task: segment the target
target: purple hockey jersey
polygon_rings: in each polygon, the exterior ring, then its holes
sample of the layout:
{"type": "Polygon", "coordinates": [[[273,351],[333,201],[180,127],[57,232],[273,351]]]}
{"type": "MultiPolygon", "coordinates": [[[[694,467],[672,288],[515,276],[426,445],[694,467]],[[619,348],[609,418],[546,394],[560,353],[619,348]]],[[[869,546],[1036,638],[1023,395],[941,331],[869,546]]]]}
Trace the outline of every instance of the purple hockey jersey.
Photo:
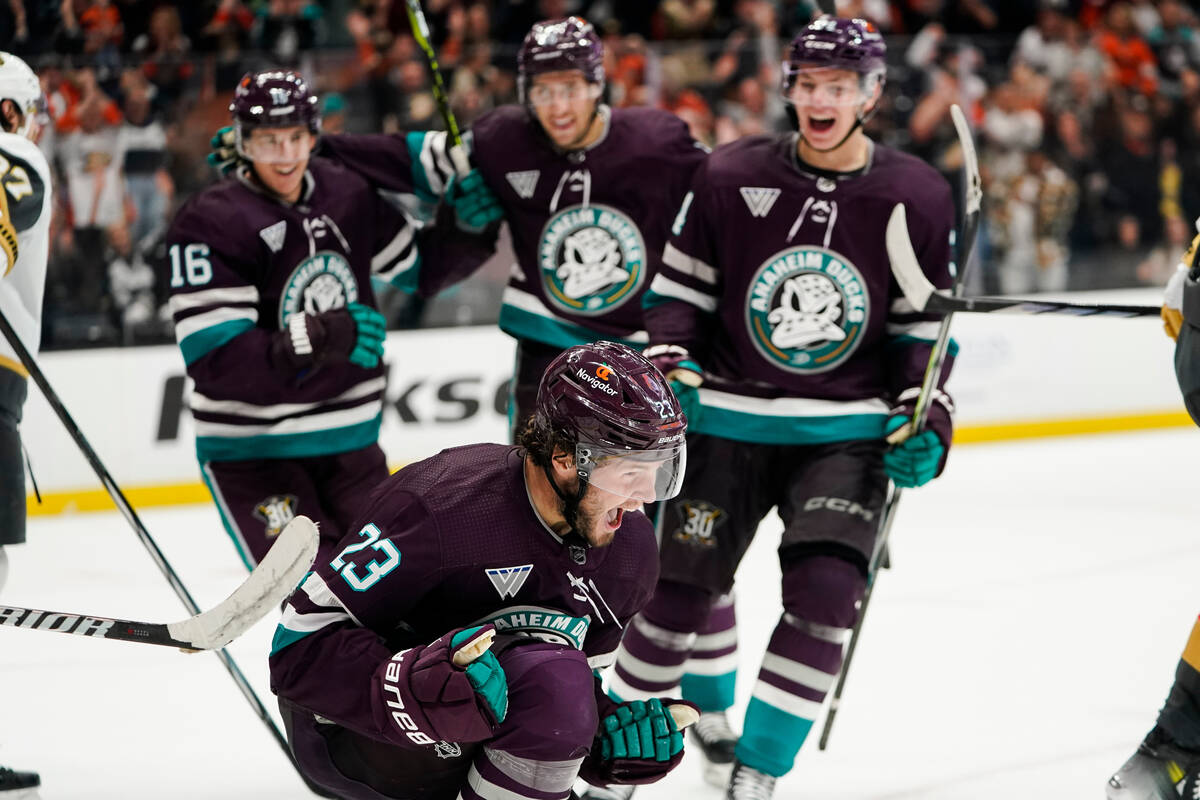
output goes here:
{"type": "Polygon", "coordinates": [[[610,546],[585,550],[566,547],[535,513],[525,485],[521,447],[483,444],[450,449],[400,470],[377,487],[355,533],[343,539],[341,552],[329,563],[318,564],[289,600],[274,638],[271,660],[272,688],[278,695],[342,725],[383,740],[412,747],[404,732],[391,723],[388,709],[373,705],[371,687],[396,651],[432,641],[453,628],[491,622],[499,632],[531,636],[583,650],[594,669],[613,661],[624,625],[648,601],[658,576],[657,546],[652,524],[642,513],[628,513],[610,546]]]}
{"type": "MultiPolygon", "coordinates": [[[[659,266],[670,223],[705,152],[676,115],[650,108],[602,109],[608,120],[601,139],[585,150],[566,152],[556,148],[522,106],[504,106],[480,117],[464,140],[472,161],[502,205],[510,227],[517,263],[503,297],[499,326],[512,336],[563,348],[604,338],[644,347],[641,298],[659,266]]],[[[367,177],[376,186],[412,196],[420,206],[436,203],[453,173],[444,132],[325,137],[322,151],[367,177]]],[[[445,272],[431,279],[448,284],[466,275],[445,272]]]]}
{"type": "Polygon", "coordinates": [[[284,327],[291,314],[336,309],[353,302],[375,306],[372,279],[415,290],[423,250],[445,260],[464,258],[475,267],[487,257],[487,248],[477,238],[454,232],[438,241],[417,237],[404,215],[360,177],[338,165],[317,158],[310,161],[300,201],[290,206],[263,192],[245,174],[209,188],[190,198],[179,211],[168,232],[171,279],[170,309],[174,317],[176,337],[195,388],[190,401],[196,428],[196,448],[201,461],[314,456],[358,449],[377,441],[385,380],[383,366],[367,370],[349,363],[331,364],[300,374],[282,374],[268,361],[271,335],[284,327]]]}
{"type": "Polygon", "coordinates": [[[939,318],[915,314],[892,277],[885,242],[885,228],[895,203],[905,203],[911,239],[924,271],[939,289],[951,285],[951,239],[955,213],[949,184],[920,159],[874,144],[866,168],[847,174],[820,172],[798,161],[795,135],[747,137],[716,149],[699,170],[676,218],[661,269],[645,298],[647,326],[652,343],[685,345],[712,377],[699,392],[704,411],[689,430],[753,442],[798,444],[880,437],[889,406],[921,383],[939,318]]]}

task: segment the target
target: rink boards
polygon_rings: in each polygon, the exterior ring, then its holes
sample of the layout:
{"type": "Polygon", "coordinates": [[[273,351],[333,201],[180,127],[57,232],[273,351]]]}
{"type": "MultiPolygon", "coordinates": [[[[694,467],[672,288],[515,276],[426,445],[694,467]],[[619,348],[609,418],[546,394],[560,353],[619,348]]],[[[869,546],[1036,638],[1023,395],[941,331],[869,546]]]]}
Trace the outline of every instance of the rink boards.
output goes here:
{"type": "MultiPolygon", "coordinates": [[[[992,314],[959,314],[952,329],[961,351],[949,387],[958,405],[956,443],[1191,425],[1179,397],[1172,366],[1173,347],[1156,319],[1108,319],[992,314]]],[[[208,501],[194,455],[192,425],[185,398],[189,389],[178,348],[161,347],[47,353],[40,361],[46,376],[90,443],[135,506],[208,501]]],[[[385,350],[390,372],[380,441],[394,467],[450,446],[477,441],[505,441],[508,432],[504,408],[513,359],[513,341],[493,326],[391,333],[385,350]]],[[[37,388],[31,385],[22,432],[44,503],[30,503],[31,513],[112,508],[97,479],[37,388]]],[[[1161,295],[1154,289],[1071,296],[1077,300],[1156,304],[1161,295]]]]}

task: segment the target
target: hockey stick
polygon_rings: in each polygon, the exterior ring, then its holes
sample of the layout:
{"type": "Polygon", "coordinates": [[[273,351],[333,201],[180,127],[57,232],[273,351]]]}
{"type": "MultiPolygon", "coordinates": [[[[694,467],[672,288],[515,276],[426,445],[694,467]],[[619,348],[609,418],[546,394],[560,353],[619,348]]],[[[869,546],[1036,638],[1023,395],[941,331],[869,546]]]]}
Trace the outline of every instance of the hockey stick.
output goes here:
{"type": "MultiPolygon", "coordinates": [[[[955,296],[962,291],[979,225],[982,200],[982,187],[976,152],[968,123],[960,107],[955,103],[951,108],[951,115],[963,153],[964,191],[964,209],[963,228],[958,239],[960,268],[956,275],[952,292],[955,296]]],[[[889,494],[882,513],[879,532],[868,568],[867,585],[832,696],[818,745],[820,750],[825,750],[827,744],[862,628],[880,566],[886,556],[888,539],[902,490],[889,482],[889,494]]],[[[941,375],[948,346],[951,314],[946,314],[939,325],[938,333],[932,346],[911,421],[887,437],[890,444],[898,444],[925,427],[933,394],[941,375]]],[[[896,257],[892,252],[891,228],[897,217],[894,211],[888,229],[887,244],[894,271],[896,257]]],[[[905,226],[904,239],[908,240],[903,204],[896,204],[900,214],[901,225],[905,226]]],[[[907,247],[918,272],[924,280],[910,242],[907,247]]]]}
{"type": "Polygon", "coordinates": [[[286,526],[263,559],[239,587],[217,606],[179,622],[166,624],[144,622],[0,605],[0,626],[6,626],[168,646],[191,651],[221,649],[240,636],[268,612],[279,605],[311,567],[318,545],[317,528],[308,517],[298,516],[286,526]]]}
{"type": "Polygon", "coordinates": [[[1161,310],[1159,306],[1072,303],[1046,300],[994,297],[964,297],[935,288],[922,272],[908,235],[905,210],[902,204],[897,204],[893,210],[887,226],[886,241],[893,274],[906,298],[918,312],[948,314],[958,312],[1033,314],[1064,314],[1076,316],[1100,316],[1121,318],[1158,316],[1161,310]]]}
{"type": "MultiPolygon", "coordinates": [[[[48,382],[40,368],[19,338],[4,314],[0,311],[0,332],[14,349],[19,359],[41,391],[101,481],[117,508],[131,525],[157,566],[189,613],[197,616],[201,611],[137,515],[48,382]]],[[[289,745],[231,655],[223,648],[215,652],[243,695],[297,770],[289,745]]]]}
{"type": "Polygon", "coordinates": [[[414,39],[424,54],[431,73],[432,91],[440,113],[445,123],[452,145],[447,151],[460,177],[465,177],[471,168],[464,148],[460,130],[452,110],[433,46],[430,41],[430,31],[419,0],[406,0],[406,9],[414,39]]]}

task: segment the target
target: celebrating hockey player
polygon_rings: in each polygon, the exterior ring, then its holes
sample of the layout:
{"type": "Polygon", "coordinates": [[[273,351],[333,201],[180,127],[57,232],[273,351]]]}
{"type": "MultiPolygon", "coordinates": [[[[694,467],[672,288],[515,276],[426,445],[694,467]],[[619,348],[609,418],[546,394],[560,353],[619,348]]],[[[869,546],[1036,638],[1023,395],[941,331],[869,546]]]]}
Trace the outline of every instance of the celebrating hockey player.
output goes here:
{"type": "Polygon", "coordinates": [[[678,386],[684,408],[691,406],[688,468],[681,494],[667,504],[661,524],[662,573],[654,597],[624,636],[611,689],[625,701],[672,691],[684,672],[692,641],[717,597],[731,588],[738,565],[765,515],[774,507],[785,524],[779,552],[784,610],[771,636],[744,720],[726,796],[738,800],[770,798],[777,778],[789,771],[842,664],[842,644],[857,617],[889,478],[902,487],[920,486],[941,472],[951,437],[951,400],[938,388],[926,430],[890,447],[884,440],[910,420],[938,324],[915,314],[891,278],[883,230],[894,203],[906,204],[911,238],[925,273],[939,287],[950,286],[950,240],[955,211],[949,186],[933,168],[910,156],[872,142],[861,129],[879,102],[885,77],[885,44],[865,20],[820,17],[790,42],[783,65],[782,90],[798,126],[797,134],[749,136],[715,150],[696,174],[674,224],[662,267],[645,297],[649,356],[678,386]]]}
{"type": "Polygon", "coordinates": [[[247,566],[258,562],[289,519],[300,512],[320,523],[323,542],[336,543],[361,509],[369,490],[388,474],[384,455],[377,443],[385,381],[382,362],[386,322],[375,306],[372,279],[417,290],[422,258],[447,266],[466,259],[472,269],[490,255],[490,241],[455,229],[452,223],[417,236],[403,215],[353,172],[311,155],[320,127],[318,99],[298,73],[274,71],[246,75],[238,85],[231,108],[238,152],[243,161],[233,178],[196,194],[181,208],[168,233],[173,313],[177,340],[195,388],[190,401],[201,468],[228,531],[247,566]]]}
{"type": "MultiPolygon", "coordinates": [[[[0,311],[29,353],[36,354],[40,343],[42,304],[46,276],[51,208],[51,178],[47,161],[36,144],[46,107],[39,80],[25,62],[11,54],[0,52],[0,245],[0,311]]],[[[0,338],[0,590],[4,586],[7,570],[6,546],[24,543],[26,536],[26,508],[25,469],[18,427],[28,391],[28,372],[7,340],[0,338]]],[[[0,794],[33,790],[40,784],[39,775],[0,766],[0,794]]]]}
{"type": "MultiPolygon", "coordinates": [[[[1174,682],[1156,723],[1136,751],[1108,781],[1107,800],[1174,800],[1200,797],[1200,623],[1199,619],[1195,624],[1177,666],[1174,682]]],[[[1197,235],[1168,283],[1162,313],[1166,333],[1176,341],[1175,358],[1176,374],[1186,407],[1194,422],[1200,426],[1200,235],[1197,235]]]]}
{"type": "MultiPolygon", "coordinates": [[[[577,17],[535,23],[521,45],[517,58],[520,105],[500,107],[480,117],[463,140],[471,161],[498,200],[510,228],[517,263],[503,297],[499,326],[517,340],[517,361],[509,412],[514,432],[531,412],[539,379],[549,361],[567,347],[604,338],[644,348],[641,299],[660,262],[669,227],[694,171],[705,155],[678,116],[652,108],[612,109],[602,101],[605,80],[603,44],[591,24],[577,17]]],[[[473,193],[475,181],[455,176],[446,132],[414,132],[409,134],[323,137],[321,152],[382,187],[433,204],[445,197],[464,218],[478,217],[477,228],[491,220],[473,193]]],[[[428,279],[445,284],[465,276],[441,271],[428,279]]],[[[218,148],[217,160],[229,160],[218,148]]]]}
{"type": "Polygon", "coordinates": [[[274,638],[270,674],[297,762],[309,780],[342,798],[566,799],[578,774],[595,783],[649,783],[662,777],[681,760],[683,743],[675,715],[695,713],[685,705],[655,699],[618,704],[606,698],[593,671],[611,663],[623,630],[649,597],[657,578],[656,536],[641,507],[676,493],[684,469],[686,421],[664,378],[646,359],[620,343],[601,342],[569,348],[550,364],[539,385],[535,411],[516,446],[481,444],[451,449],[404,468],[379,485],[335,557],[319,564],[290,598],[274,638]]]}

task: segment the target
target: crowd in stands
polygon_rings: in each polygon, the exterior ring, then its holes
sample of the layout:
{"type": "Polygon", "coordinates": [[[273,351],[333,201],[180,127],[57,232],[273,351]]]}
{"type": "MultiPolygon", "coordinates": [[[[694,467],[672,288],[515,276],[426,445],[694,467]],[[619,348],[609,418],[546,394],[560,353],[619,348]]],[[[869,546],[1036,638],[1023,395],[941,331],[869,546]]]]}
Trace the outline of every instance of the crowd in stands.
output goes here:
{"type": "MultiPolygon", "coordinates": [[[[974,126],[986,185],[985,213],[970,290],[1008,293],[1161,284],[1191,238],[1200,209],[1200,18],[1185,0],[838,0],[839,14],[868,18],[888,36],[889,74],[884,101],[866,129],[881,142],[915,152],[957,182],[960,155],[948,108],[960,103],[974,126]]],[[[57,186],[44,340],[47,348],[170,340],[161,238],[172,211],[192,192],[216,179],[203,161],[212,132],[226,123],[231,88],[245,71],[279,65],[304,70],[323,95],[326,131],[383,132],[442,127],[423,56],[411,36],[403,0],[10,0],[0,4],[0,46],[26,58],[42,77],[52,123],[40,144],[54,164],[57,186]]],[[[463,126],[491,108],[515,101],[516,47],[534,20],[578,13],[605,32],[609,102],[617,106],[653,105],[671,110],[686,121],[695,137],[713,147],[748,134],[786,130],[791,126],[777,87],[779,57],[788,39],[818,11],[809,0],[423,0],[454,109],[463,126]]],[[[495,296],[466,290],[459,302],[486,304],[495,296]]],[[[420,315],[397,310],[392,324],[421,324],[420,315]]],[[[478,312],[456,317],[479,322],[478,312]]]]}

